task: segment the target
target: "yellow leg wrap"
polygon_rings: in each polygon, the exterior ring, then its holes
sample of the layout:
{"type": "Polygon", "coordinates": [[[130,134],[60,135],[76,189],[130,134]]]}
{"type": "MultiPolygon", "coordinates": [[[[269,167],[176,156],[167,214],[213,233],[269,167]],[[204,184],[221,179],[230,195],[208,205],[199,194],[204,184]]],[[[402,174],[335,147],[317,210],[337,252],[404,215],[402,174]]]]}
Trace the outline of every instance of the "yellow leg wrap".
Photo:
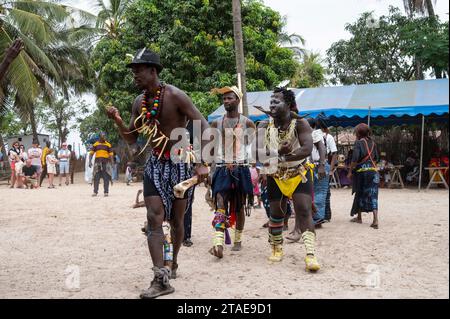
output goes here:
{"type": "Polygon", "coordinates": [[[283,247],[280,243],[279,245],[271,245],[272,252],[268,259],[273,262],[280,262],[282,259],[284,254],[283,253],[283,247]]]}
{"type": "Polygon", "coordinates": [[[235,229],[234,234],[234,242],[236,243],[241,242],[242,232],[244,231],[235,229]]]}
{"type": "Polygon", "coordinates": [[[216,246],[224,246],[224,232],[222,231],[215,231],[215,234],[213,240],[213,245],[216,246]]]}
{"type": "Polygon", "coordinates": [[[307,255],[315,255],[315,235],[313,232],[309,231],[304,231],[301,236],[305,246],[307,255]]]}
{"type": "Polygon", "coordinates": [[[269,261],[276,262],[280,262],[282,259],[284,254],[283,253],[283,248],[282,244],[283,240],[282,235],[274,235],[270,233],[269,234],[269,240],[270,246],[272,250],[271,254],[268,259],[269,261]]]}
{"type": "Polygon", "coordinates": [[[307,256],[306,254],[305,260],[306,266],[306,270],[313,271],[317,271],[320,269],[320,265],[317,260],[315,256],[315,235],[313,232],[309,231],[305,231],[302,235],[302,239],[305,245],[307,256]]]}

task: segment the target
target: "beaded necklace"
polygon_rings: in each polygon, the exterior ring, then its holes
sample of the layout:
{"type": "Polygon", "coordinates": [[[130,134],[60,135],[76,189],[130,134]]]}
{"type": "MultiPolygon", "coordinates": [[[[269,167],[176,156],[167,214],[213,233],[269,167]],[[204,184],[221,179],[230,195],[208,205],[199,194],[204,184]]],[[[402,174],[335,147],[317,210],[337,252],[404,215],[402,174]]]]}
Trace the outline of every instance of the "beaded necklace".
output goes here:
{"type": "Polygon", "coordinates": [[[145,118],[148,122],[157,118],[160,112],[160,104],[162,107],[162,95],[161,93],[164,87],[164,84],[160,84],[156,92],[156,94],[153,98],[153,105],[151,109],[151,111],[148,107],[148,92],[146,89],[144,92],[142,101],[141,106],[141,112],[145,114],[145,118]]]}
{"type": "Polygon", "coordinates": [[[157,89],[156,94],[153,98],[153,103],[150,109],[149,105],[148,90],[144,91],[141,106],[141,113],[134,122],[136,129],[131,132],[137,132],[142,134],[148,138],[146,145],[141,150],[140,154],[145,150],[150,143],[151,142],[157,144],[152,147],[157,148],[163,143],[164,143],[159,153],[158,159],[160,159],[163,154],[167,144],[170,139],[163,133],[159,130],[159,124],[158,118],[161,112],[163,105],[164,94],[165,88],[165,84],[161,83],[157,89]]]}

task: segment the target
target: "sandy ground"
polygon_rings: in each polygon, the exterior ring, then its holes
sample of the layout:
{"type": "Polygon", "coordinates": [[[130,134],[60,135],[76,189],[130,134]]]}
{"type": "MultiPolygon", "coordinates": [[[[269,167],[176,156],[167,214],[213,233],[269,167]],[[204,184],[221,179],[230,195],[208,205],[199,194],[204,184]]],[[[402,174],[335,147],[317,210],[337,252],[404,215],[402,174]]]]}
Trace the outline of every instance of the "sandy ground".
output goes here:
{"type": "MultiPolygon", "coordinates": [[[[449,298],[449,192],[437,189],[419,193],[415,190],[380,190],[380,230],[370,229],[371,216],[365,215],[363,225],[349,223],[349,212],[352,202],[350,190],[332,190],[333,221],[317,231],[318,237],[317,254],[323,268],[318,274],[305,273],[303,259],[305,252],[302,244],[285,244],[285,258],[280,264],[271,264],[266,260],[269,253],[267,230],[260,227],[266,220],[263,210],[255,210],[247,220],[243,241],[244,250],[234,253],[227,247],[225,259],[217,260],[207,253],[212,243],[211,213],[203,199],[205,189],[201,187],[197,189],[194,207],[192,247],[182,247],[179,258],[179,278],[172,281],[176,293],[162,298],[432,298],[449,298]]],[[[141,289],[147,288],[152,276],[150,259],[145,238],[140,231],[146,215],[143,208],[131,209],[139,184],[128,186],[118,182],[110,189],[110,197],[91,198],[92,187],[83,182],[81,173],[76,179],[76,184],[55,189],[21,190],[0,186],[0,298],[137,298],[141,289]]]]}

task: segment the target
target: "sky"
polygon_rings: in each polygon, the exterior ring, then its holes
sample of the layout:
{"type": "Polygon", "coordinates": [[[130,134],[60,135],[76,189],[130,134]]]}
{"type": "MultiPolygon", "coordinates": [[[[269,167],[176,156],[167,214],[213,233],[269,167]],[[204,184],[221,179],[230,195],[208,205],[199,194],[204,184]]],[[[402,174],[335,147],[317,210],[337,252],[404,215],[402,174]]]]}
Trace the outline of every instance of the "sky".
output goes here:
{"type": "MultiPolygon", "coordinates": [[[[333,43],[341,39],[347,39],[351,36],[344,28],[346,23],[351,23],[357,20],[363,12],[372,11],[374,16],[378,17],[388,13],[388,9],[391,5],[399,8],[403,11],[403,0],[313,0],[263,0],[264,4],[279,12],[287,21],[286,30],[288,34],[296,33],[300,35],[306,40],[305,47],[308,50],[321,53],[322,57],[325,57],[326,51],[333,43]]],[[[97,13],[99,9],[95,7],[95,2],[91,0],[68,0],[64,2],[92,13],[97,13]]],[[[448,21],[449,4],[448,0],[437,0],[435,4],[435,13],[440,16],[442,21],[448,21]]],[[[70,143],[76,142],[76,149],[78,149],[78,143],[81,143],[78,132],[72,132],[67,140],[70,143]]],[[[83,99],[94,108],[95,104],[95,96],[91,94],[83,96],[83,99]]],[[[82,147],[82,153],[86,152],[82,147]]]]}
{"type": "MultiPolygon", "coordinates": [[[[306,41],[305,45],[306,49],[316,52],[320,52],[324,58],[328,48],[335,42],[341,39],[349,39],[350,34],[344,30],[345,24],[354,22],[364,12],[373,11],[375,18],[387,14],[389,6],[397,7],[404,11],[403,0],[313,0],[264,0],[265,5],[269,6],[287,18],[287,23],[286,30],[289,34],[294,33],[301,35],[306,41]]],[[[448,0],[437,0],[435,7],[436,14],[439,15],[442,21],[448,21],[449,4],[448,0]]]]}

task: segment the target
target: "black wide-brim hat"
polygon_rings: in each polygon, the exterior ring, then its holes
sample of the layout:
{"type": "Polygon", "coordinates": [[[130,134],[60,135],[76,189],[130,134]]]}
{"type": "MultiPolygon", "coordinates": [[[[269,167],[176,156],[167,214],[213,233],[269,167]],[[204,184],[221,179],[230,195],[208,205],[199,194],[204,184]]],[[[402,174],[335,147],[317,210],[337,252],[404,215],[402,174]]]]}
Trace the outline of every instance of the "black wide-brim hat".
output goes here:
{"type": "Polygon", "coordinates": [[[160,62],[160,56],[156,53],[146,48],[142,48],[137,51],[131,63],[125,65],[129,68],[135,65],[141,64],[145,64],[153,66],[157,69],[158,73],[162,71],[163,67],[160,62]]]}

